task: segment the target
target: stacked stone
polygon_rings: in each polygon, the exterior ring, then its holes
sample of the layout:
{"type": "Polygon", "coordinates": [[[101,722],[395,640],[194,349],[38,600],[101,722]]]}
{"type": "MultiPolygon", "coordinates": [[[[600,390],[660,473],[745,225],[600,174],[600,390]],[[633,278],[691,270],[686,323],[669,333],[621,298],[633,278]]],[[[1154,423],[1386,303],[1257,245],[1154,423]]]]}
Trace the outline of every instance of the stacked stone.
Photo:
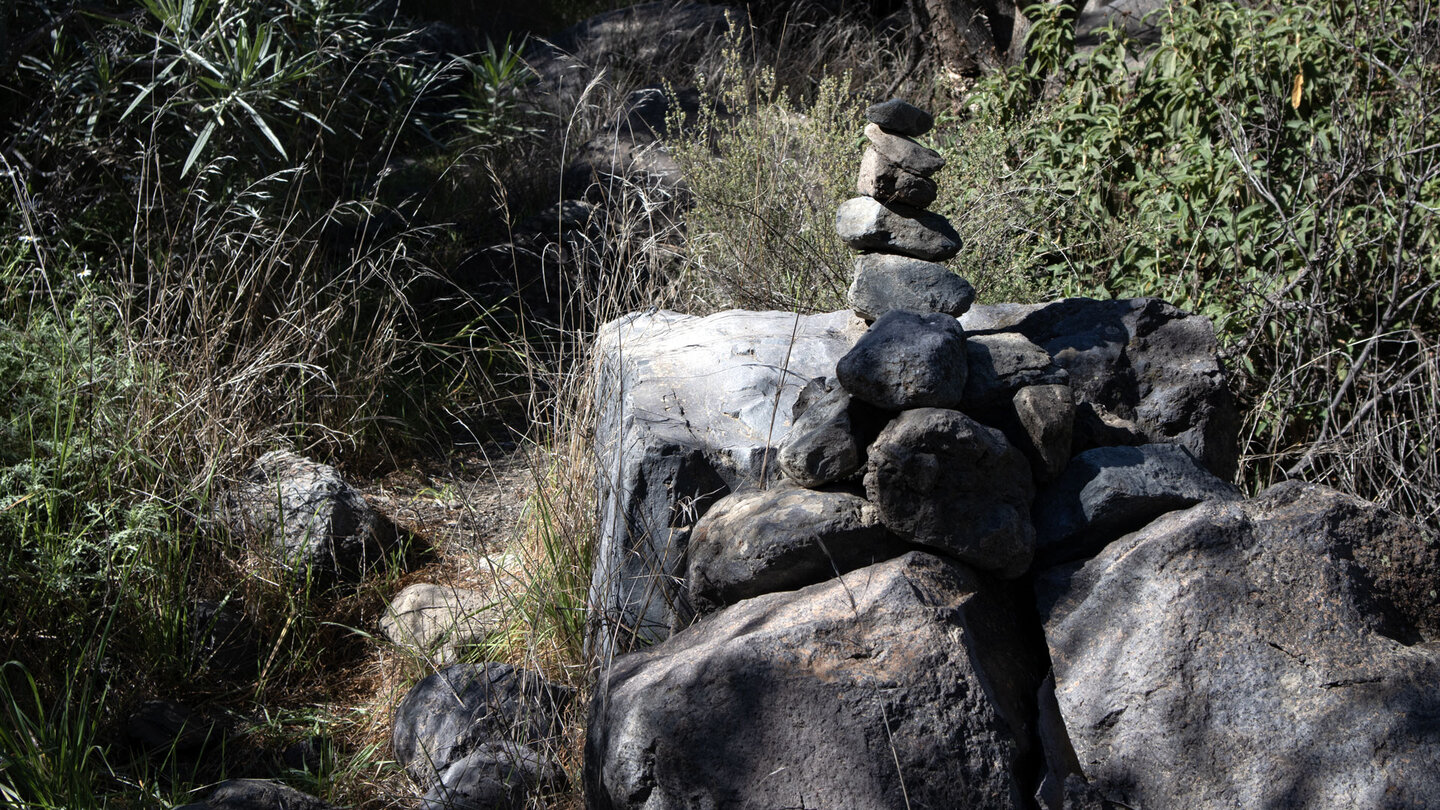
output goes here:
{"type": "Polygon", "coordinates": [[[913,140],[933,127],[933,116],[898,98],[868,108],[865,134],[870,143],[863,157],[856,189],[861,195],[840,205],[835,226],[843,242],[860,253],[855,262],[855,278],[849,292],[850,304],[862,318],[871,322],[893,309],[958,316],[966,311],[976,296],[970,283],[940,264],[958,254],[961,244],[958,234],[944,216],[925,210],[937,197],[937,184],[931,177],[945,165],[941,155],[913,140]]]}

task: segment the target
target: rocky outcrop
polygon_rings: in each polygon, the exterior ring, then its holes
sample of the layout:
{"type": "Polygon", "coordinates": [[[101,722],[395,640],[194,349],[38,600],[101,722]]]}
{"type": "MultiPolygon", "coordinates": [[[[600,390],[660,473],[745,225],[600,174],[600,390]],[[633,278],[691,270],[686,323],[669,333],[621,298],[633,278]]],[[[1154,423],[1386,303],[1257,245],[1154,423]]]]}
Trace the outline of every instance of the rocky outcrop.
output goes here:
{"type": "Polygon", "coordinates": [[[1002,591],[960,566],[917,552],[797,591],[772,594],[735,604],[652,649],[617,658],[596,686],[587,738],[585,775],[588,806],[596,808],[785,807],[859,807],[1010,808],[1024,806],[1026,772],[1032,756],[1030,720],[1038,676],[1015,623],[1016,610],[1002,591]]]}
{"type": "MultiPolygon", "coordinates": [[[[601,448],[649,436],[724,435],[763,401],[743,454],[715,452],[741,443],[673,439],[653,472],[603,491],[602,564],[619,571],[615,550],[635,547],[665,564],[630,570],[629,593],[680,594],[668,615],[677,632],[642,650],[600,659],[583,771],[591,808],[800,807],[1036,807],[1048,810],[1132,807],[1412,807],[1440,793],[1440,711],[1433,687],[1440,672],[1440,545],[1394,515],[1322,488],[1290,483],[1247,502],[1230,482],[1237,468],[1236,417],[1209,322],[1158,301],[1072,299],[1049,304],[954,307],[937,290],[935,265],[896,252],[860,257],[888,274],[879,285],[857,276],[851,303],[872,325],[853,347],[812,343],[794,315],[725,313],[738,323],[686,372],[660,364],[675,387],[644,407],[644,422],[601,422],[601,448]],[[780,356],[777,341],[821,371],[794,394],[791,412],[745,393],[758,377],[746,369],[716,386],[726,356],[780,356]],[[648,546],[616,546],[615,511],[653,516],[648,546]],[[778,444],[783,484],[770,479],[771,446],[778,444]]],[[[906,104],[871,109],[873,160],[923,180],[936,166],[914,139],[929,125],[906,104]]],[[[840,232],[873,230],[853,245],[899,251],[896,241],[874,242],[881,202],[861,200],[836,222],[840,232]]],[[[625,341],[607,348],[609,362],[669,364],[692,345],[657,343],[654,350],[625,341]]],[[[623,604],[618,590],[597,579],[601,608],[623,604]]],[[[639,375],[619,378],[613,397],[648,385],[639,375]]]]}
{"type": "Polygon", "coordinates": [[[1087,564],[1051,570],[1038,585],[1058,704],[1083,773],[1106,799],[1128,807],[1429,807],[1440,794],[1440,695],[1433,686],[1440,681],[1440,599],[1436,595],[1440,545],[1415,527],[1378,507],[1321,486],[1282,484],[1249,501],[1205,504],[1166,516],[1108,547],[1087,564]]]}
{"type": "Polygon", "coordinates": [[[1238,414],[1218,356],[1218,347],[1210,321],[1154,299],[1097,300],[1077,298],[1042,305],[974,307],[959,319],[969,336],[1015,332],[1047,351],[1056,366],[1066,371],[1076,398],[1074,437],[1076,451],[1105,446],[1165,443],[1180,444],[1220,478],[1231,481],[1237,468],[1238,414]]]}

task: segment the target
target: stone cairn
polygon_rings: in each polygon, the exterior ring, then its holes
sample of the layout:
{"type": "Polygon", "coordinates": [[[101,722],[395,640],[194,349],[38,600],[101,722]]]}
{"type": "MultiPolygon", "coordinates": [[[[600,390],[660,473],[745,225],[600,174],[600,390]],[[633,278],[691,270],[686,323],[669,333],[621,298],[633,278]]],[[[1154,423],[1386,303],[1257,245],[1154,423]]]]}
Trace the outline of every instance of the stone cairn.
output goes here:
{"type": "MultiPolygon", "coordinates": [[[[864,470],[865,513],[902,540],[940,549],[975,567],[1011,578],[1025,572],[1033,558],[1036,538],[1028,516],[1034,493],[1030,463],[1018,447],[1041,448],[1037,454],[1068,458],[1073,410],[1067,386],[1056,386],[1060,399],[1021,440],[1012,443],[1002,431],[967,416],[990,392],[979,374],[966,397],[969,367],[966,336],[957,319],[968,310],[976,295],[971,284],[939,263],[957,255],[961,239],[945,217],[924,209],[936,198],[935,173],[945,165],[941,155],[913,140],[933,127],[933,116],[902,100],[894,99],[868,108],[865,134],[870,143],[861,162],[857,196],[840,205],[835,223],[841,239],[858,253],[849,301],[858,315],[871,323],[869,330],[836,365],[836,380],[813,379],[797,401],[795,426],[779,447],[779,468],[792,483],[811,489],[839,484],[864,470]],[[957,498],[959,492],[983,493],[983,497],[957,498]],[[936,457],[948,462],[935,468],[936,457]]],[[[1020,423],[1011,434],[1026,434],[1020,423]]]]}
{"type": "Polygon", "coordinates": [[[945,165],[943,157],[913,140],[933,127],[933,116],[897,98],[868,108],[865,135],[870,142],[862,161],[856,190],[862,195],[840,205],[835,226],[843,242],[861,254],[855,260],[855,279],[850,291],[850,304],[861,317],[872,322],[891,309],[959,316],[967,310],[976,296],[970,283],[938,264],[957,255],[961,239],[945,217],[925,210],[937,197],[937,184],[931,177],[945,165]]]}

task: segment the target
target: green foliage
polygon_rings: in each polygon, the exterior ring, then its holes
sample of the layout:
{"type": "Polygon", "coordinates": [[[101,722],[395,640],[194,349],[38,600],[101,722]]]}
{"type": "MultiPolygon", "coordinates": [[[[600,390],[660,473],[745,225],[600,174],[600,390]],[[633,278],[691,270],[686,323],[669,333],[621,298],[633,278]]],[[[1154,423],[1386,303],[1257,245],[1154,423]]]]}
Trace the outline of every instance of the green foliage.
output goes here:
{"type": "Polygon", "coordinates": [[[860,155],[859,127],[862,109],[848,93],[849,76],[822,78],[809,101],[792,101],[792,88],[780,87],[771,68],[747,66],[743,41],[734,34],[716,75],[698,77],[702,96],[699,120],[671,148],[682,169],[694,202],[687,218],[688,261],[685,280],[703,306],[822,310],[842,307],[851,276],[851,256],[834,231],[834,213],[839,204],[854,194],[854,174],[860,155]]]}
{"type": "Polygon", "coordinates": [[[1057,294],[1161,297],[1211,318],[1236,365],[1243,399],[1250,411],[1247,479],[1254,484],[1306,473],[1434,520],[1440,515],[1440,477],[1415,455],[1437,406],[1424,381],[1439,377],[1430,356],[1440,315],[1440,234],[1433,214],[1440,206],[1440,167],[1433,150],[1440,137],[1440,74],[1431,4],[1358,0],[1325,5],[1174,4],[1166,10],[1163,39],[1148,52],[1117,33],[1091,54],[1071,61],[1047,81],[1047,98],[1033,105],[1034,91],[1067,47],[1064,35],[1037,23],[1030,64],[981,88],[971,101],[981,120],[1008,131],[1003,156],[1015,187],[1034,189],[1033,218],[1020,224],[1032,237],[1038,273],[1057,294]]]}
{"type": "Polygon", "coordinates": [[[93,694],[93,679],[83,672],[74,672],[66,682],[63,696],[55,705],[48,705],[31,673],[16,660],[0,666],[0,799],[7,807],[49,809],[98,807],[98,785],[106,768],[104,751],[96,743],[99,730],[99,709],[105,701],[105,693],[93,694]]]}

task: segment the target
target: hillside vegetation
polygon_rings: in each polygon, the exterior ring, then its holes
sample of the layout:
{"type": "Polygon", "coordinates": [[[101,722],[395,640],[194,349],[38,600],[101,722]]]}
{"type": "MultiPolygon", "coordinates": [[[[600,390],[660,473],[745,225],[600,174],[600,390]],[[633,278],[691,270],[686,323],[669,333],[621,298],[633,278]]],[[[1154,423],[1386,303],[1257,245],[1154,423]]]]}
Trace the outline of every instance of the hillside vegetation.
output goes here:
{"type": "MultiPolygon", "coordinates": [[[[405,573],[400,560],[357,585],[326,589],[289,581],[210,523],[214,501],[261,452],[287,446],[362,478],[502,439],[534,450],[537,490],[520,529],[533,571],[513,599],[511,628],[484,653],[533,666],[584,689],[583,622],[593,491],[588,472],[587,340],[600,321],[648,305],[704,312],[732,306],[812,311],[842,307],[850,266],[832,225],[836,205],[853,194],[865,107],[892,91],[938,114],[927,141],[948,158],[936,204],[966,240],[952,267],[975,283],[982,303],[1087,296],[1157,296],[1213,319],[1245,417],[1241,483],[1249,493],[1290,477],[1330,484],[1440,528],[1440,87],[1440,21],[1430,0],[1172,4],[1154,44],[1115,34],[1079,55],[1065,6],[1036,4],[1022,60],[977,79],[948,73],[881,4],[793,3],[752,27],[737,15],[730,35],[700,56],[633,65],[612,54],[560,86],[526,66],[538,52],[523,36],[476,38],[442,2],[388,10],[357,0],[112,0],[83,6],[17,0],[0,46],[0,574],[0,801],[19,807],[168,807],[191,801],[190,789],[219,777],[132,758],[116,731],[143,698],[168,693],[224,708],[258,751],[319,734],[334,742],[317,768],[279,769],[296,786],[346,807],[407,807],[412,801],[387,754],[386,699],[425,670],[419,661],[379,668],[373,618],[405,573]],[[700,112],[667,128],[667,145],[688,183],[677,200],[620,180],[605,192],[605,220],[544,260],[568,291],[551,314],[462,272],[481,247],[512,244],[518,226],[560,200],[563,171],[581,143],[606,132],[634,89],[697,87],[700,112]],[[225,679],[197,665],[191,608],[201,599],[242,601],[264,641],[256,679],[225,679]]],[[[544,3],[541,36],[622,3],[544,3]]]]}

